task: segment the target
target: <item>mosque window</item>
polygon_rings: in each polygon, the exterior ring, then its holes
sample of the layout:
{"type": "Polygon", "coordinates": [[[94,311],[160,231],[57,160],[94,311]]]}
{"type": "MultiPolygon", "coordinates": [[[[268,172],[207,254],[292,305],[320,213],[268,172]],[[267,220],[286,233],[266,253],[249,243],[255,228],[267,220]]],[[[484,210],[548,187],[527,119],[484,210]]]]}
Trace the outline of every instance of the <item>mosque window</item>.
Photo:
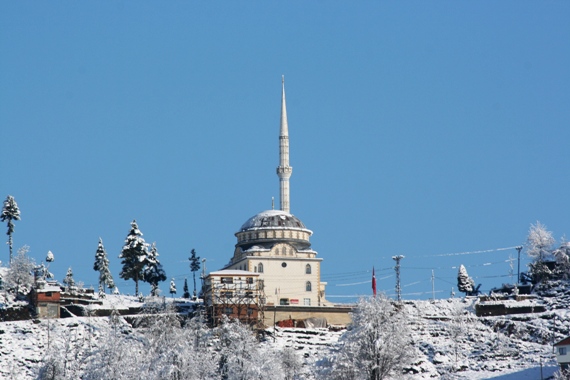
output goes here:
{"type": "Polygon", "coordinates": [[[260,263],[258,265],[258,271],[259,273],[263,273],[263,265],[264,264],[260,263]]]}
{"type": "Polygon", "coordinates": [[[285,247],[283,247],[282,251],[282,255],[285,256],[287,255],[287,248],[285,247]]]}
{"type": "Polygon", "coordinates": [[[307,281],[306,284],[306,291],[310,292],[311,290],[312,292],[312,286],[310,281],[307,281]]]}
{"type": "Polygon", "coordinates": [[[312,273],[311,266],[310,264],[307,264],[305,270],[306,274],[310,274],[312,273]]]}
{"type": "Polygon", "coordinates": [[[306,306],[310,306],[311,304],[310,300],[311,302],[311,299],[309,298],[304,298],[304,305],[306,306]]]}
{"type": "Polygon", "coordinates": [[[284,268],[287,267],[287,263],[285,262],[284,262],[280,265],[284,268]]]}

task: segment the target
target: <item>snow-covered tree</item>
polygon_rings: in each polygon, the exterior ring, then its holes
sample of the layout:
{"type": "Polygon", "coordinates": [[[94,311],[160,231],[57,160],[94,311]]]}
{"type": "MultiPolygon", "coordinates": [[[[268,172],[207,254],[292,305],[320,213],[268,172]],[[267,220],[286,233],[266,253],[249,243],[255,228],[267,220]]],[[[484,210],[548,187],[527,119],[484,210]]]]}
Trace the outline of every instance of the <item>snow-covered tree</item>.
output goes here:
{"type": "Polygon", "coordinates": [[[407,324],[408,318],[401,309],[382,294],[378,294],[376,297],[360,300],[352,313],[352,323],[339,342],[340,344],[338,352],[331,358],[322,374],[328,379],[362,379],[381,380],[393,375],[398,375],[411,359],[413,354],[412,349],[410,330],[407,324]]]}
{"type": "Polygon", "coordinates": [[[249,326],[240,323],[236,320],[231,320],[224,318],[221,324],[214,331],[219,339],[216,349],[219,353],[219,374],[222,379],[234,380],[257,379],[282,379],[283,377],[278,361],[271,350],[263,351],[261,348],[249,326]]]}
{"type": "Polygon", "coordinates": [[[465,267],[463,264],[461,264],[458,271],[458,275],[457,280],[458,280],[457,287],[458,285],[458,290],[468,295],[472,294],[475,288],[475,284],[474,280],[470,277],[469,276],[465,267]]]}
{"type": "Polygon", "coordinates": [[[556,270],[558,274],[561,278],[566,279],[570,278],[570,242],[567,241],[565,237],[563,237],[560,244],[559,248],[558,248],[552,252],[556,260],[557,266],[557,270],[556,270]]]}
{"type": "Polygon", "coordinates": [[[191,249],[191,257],[189,257],[190,263],[190,268],[193,274],[193,278],[194,286],[193,296],[196,296],[196,280],[195,276],[196,272],[200,270],[200,257],[196,255],[196,253],[195,249],[191,249]]]}
{"type": "Polygon", "coordinates": [[[7,221],[7,234],[9,237],[8,242],[9,248],[9,252],[10,264],[12,261],[13,256],[12,252],[13,248],[12,236],[15,228],[13,221],[21,219],[20,211],[16,202],[13,196],[8,195],[6,200],[4,202],[2,212],[0,215],[0,220],[3,222],[7,221]]]}
{"type": "Polygon", "coordinates": [[[183,298],[187,299],[190,298],[189,290],[187,282],[187,279],[185,278],[183,290],[183,298]]]}
{"type": "Polygon", "coordinates": [[[41,280],[39,281],[43,281],[47,278],[53,278],[54,276],[42,262],[41,264],[34,267],[34,276],[36,281],[41,280]]]}
{"type": "Polygon", "coordinates": [[[175,293],[176,294],[177,291],[176,286],[174,279],[175,278],[172,278],[170,283],[170,287],[169,291],[172,296],[173,298],[175,293]]]}
{"type": "Polygon", "coordinates": [[[153,243],[144,263],[143,274],[143,279],[151,285],[151,296],[158,296],[158,283],[166,280],[166,275],[162,265],[159,261],[158,258],[159,255],[157,251],[156,245],[157,244],[153,243]]]}
{"type": "Polygon", "coordinates": [[[74,287],[75,287],[75,281],[73,277],[72,267],[69,267],[66,274],[65,279],[64,277],[63,282],[66,286],[68,292],[69,291],[74,287]]]}
{"type": "Polygon", "coordinates": [[[119,256],[122,260],[122,270],[120,273],[120,278],[127,280],[132,279],[135,283],[135,292],[137,296],[139,293],[139,281],[143,279],[143,270],[148,252],[148,245],[142,237],[143,235],[139,229],[135,219],[131,224],[131,229],[126,239],[120,255],[119,256]]]}
{"type": "Polygon", "coordinates": [[[107,287],[111,290],[114,286],[114,281],[111,273],[109,269],[109,262],[106,251],[101,238],[99,240],[98,247],[95,254],[95,260],[93,268],[94,270],[99,272],[99,294],[105,294],[105,288],[107,287]]]}
{"type": "Polygon", "coordinates": [[[27,294],[31,289],[34,280],[33,271],[36,266],[34,260],[26,255],[29,251],[29,246],[23,246],[18,251],[16,255],[13,259],[9,270],[6,275],[5,281],[9,289],[14,289],[16,294],[27,294]]]}
{"type": "Polygon", "coordinates": [[[47,253],[45,261],[49,263],[53,262],[55,259],[54,254],[50,251],[48,249],[48,253],[47,253]]]}
{"type": "Polygon", "coordinates": [[[546,226],[537,221],[536,224],[530,226],[529,233],[527,237],[527,253],[530,257],[536,261],[542,261],[549,256],[552,252],[552,247],[555,243],[555,239],[553,237],[552,232],[548,231],[546,226]]]}

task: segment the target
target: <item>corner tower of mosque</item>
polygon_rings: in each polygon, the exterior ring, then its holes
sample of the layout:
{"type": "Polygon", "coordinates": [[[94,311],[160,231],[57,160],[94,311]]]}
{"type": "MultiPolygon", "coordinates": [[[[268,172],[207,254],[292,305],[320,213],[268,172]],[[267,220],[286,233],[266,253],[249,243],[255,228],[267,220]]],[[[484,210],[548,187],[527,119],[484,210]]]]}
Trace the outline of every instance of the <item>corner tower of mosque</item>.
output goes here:
{"type": "Polygon", "coordinates": [[[286,107],[284,78],[282,78],[281,111],[279,142],[279,164],[276,171],[279,178],[280,190],[280,210],[269,210],[263,211],[249,218],[235,234],[237,241],[233,257],[224,269],[231,270],[242,270],[259,273],[259,278],[262,282],[266,305],[326,306],[325,293],[326,284],[320,280],[322,258],[317,258],[317,252],[311,248],[310,238],[312,231],[307,228],[300,219],[290,213],[290,178],[293,170],[289,163],[289,132],[286,107]]]}

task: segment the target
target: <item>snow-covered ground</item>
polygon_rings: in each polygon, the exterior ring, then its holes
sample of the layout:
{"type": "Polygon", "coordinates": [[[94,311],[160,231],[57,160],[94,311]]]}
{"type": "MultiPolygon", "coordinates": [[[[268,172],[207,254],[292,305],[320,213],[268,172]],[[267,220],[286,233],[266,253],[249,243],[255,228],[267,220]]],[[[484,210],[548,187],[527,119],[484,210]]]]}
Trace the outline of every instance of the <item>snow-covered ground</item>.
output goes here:
{"type": "MultiPolygon", "coordinates": [[[[549,309],[543,313],[478,318],[474,315],[475,299],[455,299],[431,301],[405,301],[404,306],[412,332],[413,344],[409,349],[414,351],[415,358],[412,365],[407,367],[406,379],[491,379],[512,380],[541,379],[541,366],[544,380],[557,370],[551,343],[561,338],[570,330],[567,307],[559,302],[567,295],[556,293],[554,297],[544,300],[549,309]]],[[[34,379],[43,358],[55,350],[64,350],[68,356],[81,355],[97,348],[103,338],[117,328],[117,323],[112,324],[109,317],[77,317],[64,319],[33,321],[0,322],[0,379],[34,379]]],[[[278,329],[273,337],[273,329],[269,328],[267,341],[264,345],[278,349],[285,347],[293,348],[305,363],[305,378],[313,378],[311,369],[320,358],[326,357],[342,335],[343,331],[334,332],[327,329],[278,329]]],[[[104,302],[109,306],[119,309],[138,302],[128,297],[109,295],[104,302]]],[[[137,335],[137,330],[121,320],[120,325],[128,334],[137,335]]]]}

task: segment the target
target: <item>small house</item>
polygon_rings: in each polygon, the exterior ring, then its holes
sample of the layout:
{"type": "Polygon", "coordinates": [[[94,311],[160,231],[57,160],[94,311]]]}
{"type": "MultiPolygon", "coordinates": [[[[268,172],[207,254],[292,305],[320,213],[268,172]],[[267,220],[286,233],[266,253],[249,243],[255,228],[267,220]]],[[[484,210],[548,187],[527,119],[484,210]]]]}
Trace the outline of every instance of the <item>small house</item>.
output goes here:
{"type": "Polygon", "coordinates": [[[556,351],[556,357],[557,361],[561,368],[561,370],[568,370],[570,367],[570,337],[568,337],[554,344],[554,347],[556,351]]]}
{"type": "Polygon", "coordinates": [[[37,285],[32,292],[32,302],[34,306],[36,314],[38,318],[60,318],[61,288],[55,283],[51,283],[43,281],[37,281],[37,285]]]}

